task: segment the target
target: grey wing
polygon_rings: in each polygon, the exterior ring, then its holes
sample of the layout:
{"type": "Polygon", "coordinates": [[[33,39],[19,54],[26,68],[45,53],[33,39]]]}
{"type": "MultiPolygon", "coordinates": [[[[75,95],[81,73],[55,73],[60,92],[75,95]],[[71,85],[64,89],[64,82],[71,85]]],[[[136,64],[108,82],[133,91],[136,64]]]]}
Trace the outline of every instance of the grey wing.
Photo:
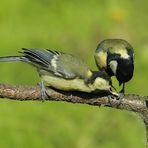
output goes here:
{"type": "Polygon", "coordinates": [[[71,79],[77,77],[87,79],[87,75],[90,71],[91,74],[89,67],[80,59],[72,55],[68,54],[63,54],[59,55],[59,56],[56,62],[57,64],[55,65],[57,65],[56,69],[57,67],[56,71],[64,76],[64,78],[69,79],[71,79]]]}
{"type": "MultiPolygon", "coordinates": [[[[25,54],[21,57],[24,57],[29,61],[27,62],[34,66],[38,68],[44,69],[48,69],[49,66],[51,62],[52,57],[53,59],[54,54],[52,53],[49,54],[48,50],[44,49],[34,49],[26,48],[22,48],[23,51],[21,53],[25,54]]],[[[25,60],[24,62],[26,62],[25,60]]],[[[52,69],[51,70],[52,72],[52,69]]]]}
{"type": "Polygon", "coordinates": [[[42,69],[60,77],[62,77],[68,79],[72,79],[76,77],[85,77],[84,75],[86,74],[89,69],[87,65],[81,60],[69,54],[61,53],[63,52],[58,52],[54,50],[38,49],[29,49],[23,48],[23,53],[25,58],[27,58],[30,63],[39,69],[42,69]]]}
{"type": "MultiPolygon", "coordinates": [[[[58,76],[61,77],[68,79],[72,79],[76,77],[76,73],[75,72],[71,70],[70,65],[68,67],[69,62],[71,62],[71,59],[69,54],[65,54],[60,52],[56,52],[58,53],[54,54],[53,58],[51,60],[49,67],[50,71],[52,68],[52,71],[55,73],[53,74],[58,76]]],[[[49,52],[54,52],[50,50],[49,50],[49,52]]]]}

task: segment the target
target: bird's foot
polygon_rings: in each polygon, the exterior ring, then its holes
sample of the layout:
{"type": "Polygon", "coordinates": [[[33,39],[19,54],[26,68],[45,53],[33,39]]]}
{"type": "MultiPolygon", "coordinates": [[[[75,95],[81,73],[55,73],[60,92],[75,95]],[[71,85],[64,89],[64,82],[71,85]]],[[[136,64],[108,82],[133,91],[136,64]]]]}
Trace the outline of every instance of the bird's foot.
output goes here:
{"type": "Polygon", "coordinates": [[[111,103],[111,100],[114,99],[118,100],[118,102],[116,106],[117,109],[121,104],[124,97],[124,93],[116,93],[118,94],[114,94],[108,95],[108,102],[110,106],[111,106],[115,105],[111,103]]]}
{"type": "Polygon", "coordinates": [[[43,81],[42,81],[38,83],[39,87],[40,87],[41,97],[42,102],[43,102],[49,98],[49,96],[48,95],[44,84],[43,81]]]}
{"type": "Polygon", "coordinates": [[[124,93],[120,92],[119,91],[117,99],[118,101],[117,109],[121,104],[122,102],[124,97],[124,93]]]}
{"type": "Polygon", "coordinates": [[[112,106],[111,100],[114,99],[114,95],[108,95],[108,102],[109,106],[112,106]]]}

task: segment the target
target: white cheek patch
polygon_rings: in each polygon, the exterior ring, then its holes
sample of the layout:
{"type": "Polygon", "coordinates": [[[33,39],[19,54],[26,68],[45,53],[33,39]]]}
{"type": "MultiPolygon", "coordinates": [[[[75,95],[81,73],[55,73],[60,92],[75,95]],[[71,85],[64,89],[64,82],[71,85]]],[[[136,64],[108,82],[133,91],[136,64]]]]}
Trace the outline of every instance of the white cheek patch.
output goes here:
{"type": "Polygon", "coordinates": [[[113,60],[109,63],[109,65],[114,74],[116,75],[117,68],[118,64],[117,61],[113,60]]]}

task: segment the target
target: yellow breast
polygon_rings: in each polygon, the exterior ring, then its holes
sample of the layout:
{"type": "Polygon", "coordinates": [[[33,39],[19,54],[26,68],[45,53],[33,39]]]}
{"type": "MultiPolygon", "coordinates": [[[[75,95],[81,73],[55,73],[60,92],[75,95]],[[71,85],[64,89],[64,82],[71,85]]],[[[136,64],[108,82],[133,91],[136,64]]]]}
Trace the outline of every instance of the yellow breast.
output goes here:
{"type": "Polygon", "coordinates": [[[105,80],[101,78],[97,78],[97,81],[96,79],[95,83],[87,85],[87,83],[86,85],[83,79],[81,79],[77,78],[72,80],[67,80],[63,78],[57,77],[53,75],[41,75],[41,79],[48,85],[46,86],[51,86],[57,89],[67,91],[75,90],[83,92],[87,92],[89,93],[97,90],[100,91],[98,90],[108,91],[110,90],[110,86],[105,80]]]}
{"type": "Polygon", "coordinates": [[[91,92],[93,91],[90,87],[86,85],[82,79],[78,79],[68,80],[58,77],[46,75],[42,75],[41,78],[47,85],[47,86],[51,86],[57,89],[63,90],[65,91],[76,90],[84,92],[91,92]]]}

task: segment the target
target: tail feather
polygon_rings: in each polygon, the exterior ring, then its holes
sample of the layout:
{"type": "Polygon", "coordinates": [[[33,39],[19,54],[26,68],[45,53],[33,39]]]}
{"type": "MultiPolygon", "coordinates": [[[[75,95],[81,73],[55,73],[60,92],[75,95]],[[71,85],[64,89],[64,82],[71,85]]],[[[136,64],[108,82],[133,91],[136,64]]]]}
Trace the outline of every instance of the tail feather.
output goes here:
{"type": "Polygon", "coordinates": [[[30,58],[33,60],[35,61],[33,62],[37,61],[43,64],[44,65],[49,65],[49,57],[47,57],[47,53],[46,52],[48,51],[44,50],[46,51],[36,49],[32,49],[22,48],[23,52],[21,53],[25,54],[25,57],[30,58]]]}
{"type": "Polygon", "coordinates": [[[16,62],[28,60],[26,59],[22,56],[7,56],[5,57],[0,57],[0,62],[12,62],[10,61],[16,62]]]}
{"type": "Polygon", "coordinates": [[[53,50],[52,52],[52,50],[38,49],[22,48],[22,51],[20,53],[24,55],[20,56],[12,56],[0,57],[0,62],[18,62],[20,61],[28,63],[34,66],[39,68],[48,70],[53,71],[54,67],[53,69],[52,63],[51,63],[55,56],[57,56],[61,54],[61,53],[58,52],[53,50]]]}

